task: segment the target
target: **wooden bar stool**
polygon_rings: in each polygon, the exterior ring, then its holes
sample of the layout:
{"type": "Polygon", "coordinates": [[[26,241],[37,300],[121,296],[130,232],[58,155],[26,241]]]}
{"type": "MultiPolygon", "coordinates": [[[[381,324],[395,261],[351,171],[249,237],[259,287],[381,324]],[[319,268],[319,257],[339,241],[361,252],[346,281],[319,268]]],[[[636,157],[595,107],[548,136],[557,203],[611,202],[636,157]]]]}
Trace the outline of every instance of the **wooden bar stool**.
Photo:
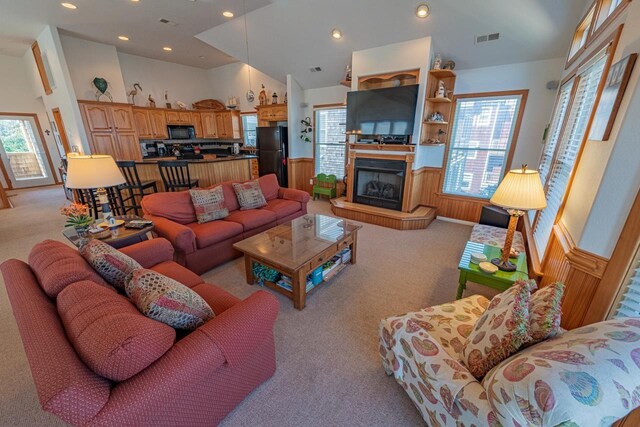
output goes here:
{"type": "Polygon", "coordinates": [[[191,180],[188,162],[183,160],[177,160],[175,161],[159,161],[158,166],[161,177],[166,190],[171,192],[187,190],[198,186],[198,180],[191,180]]]}
{"type": "Polygon", "coordinates": [[[124,177],[127,183],[118,186],[118,191],[120,192],[123,203],[123,208],[126,214],[128,211],[133,210],[136,216],[140,216],[141,208],[140,201],[145,194],[145,190],[152,189],[152,193],[158,192],[156,181],[141,181],[137,169],[135,161],[117,161],[116,163],[124,177]]]}

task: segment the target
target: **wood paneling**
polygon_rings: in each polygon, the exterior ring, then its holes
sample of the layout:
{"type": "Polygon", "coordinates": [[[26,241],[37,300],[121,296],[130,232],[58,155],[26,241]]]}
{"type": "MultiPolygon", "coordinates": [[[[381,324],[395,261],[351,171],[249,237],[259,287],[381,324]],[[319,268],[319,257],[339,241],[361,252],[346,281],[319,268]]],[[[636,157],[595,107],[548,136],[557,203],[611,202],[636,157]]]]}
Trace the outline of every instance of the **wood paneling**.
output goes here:
{"type": "Polygon", "coordinates": [[[331,200],[331,208],[333,213],[338,216],[349,219],[401,230],[408,230],[425,229],[436,218],[436,209],[428,207],[420,207],[410,213],[396,211],[355,203],[348,202],[344,197],[331,200]]]}
{"type": "Polygon", "coordinates": [[[312,195],[313,186],[310,182],[315,177],[314,168],[314,162],[312,158],[288,158],[289,187],[305,191],[312,195]]]}
{"type": "Polygon", "coordinates": [[[613,424],[614,427],[635,427],[640,426],[640,408],[638,408],[633,411],[629,413],[626,417],[620,420],[613,424]]]}
{"type": "Polygon", "coordinates": [[[565,290],[562,305],[562,327],[570,330],[584,325],[589,307],[599,285],[608,261],[604,258],[577,248],[570,235],[563,224],[559,222],[554,227],[542,267],[544,275],[541,285],[543,287],[558,281],[565,283],[565,290]]]}
{"type": "Polygon", "coordinates": [[[59,137],[65,153],[69,153],[72,151],[67,135],[65,126],[59,108],[53,108],[52,113],[58,132],[59,137]]]}
{"type": "MultiPolygon", "coordinates": [[[[251,159],[238,159],[236,160],[224,160],[208,162],[189,162],[189,168],[191,179],[198,179],[200,187],[205,188],[226,181],[246,181],[251,179],[251,159]]],[[[157,162],[137,163],[137,168],[142,181],[156,181],[159,191],[164,191],[164,187],[159,172],[157,162]]]]}

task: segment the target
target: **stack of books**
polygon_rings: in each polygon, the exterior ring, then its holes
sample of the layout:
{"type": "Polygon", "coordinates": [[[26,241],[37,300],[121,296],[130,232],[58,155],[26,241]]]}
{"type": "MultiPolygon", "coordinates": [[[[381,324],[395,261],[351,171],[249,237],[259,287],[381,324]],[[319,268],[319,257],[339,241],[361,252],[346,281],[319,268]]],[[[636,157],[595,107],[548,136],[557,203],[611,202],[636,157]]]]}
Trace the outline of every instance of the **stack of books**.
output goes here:
{"type": "MultiPolygon", "coordinates": [[[[287,276],[283,275],[282,275],[280,279],[275,284],[289,291],[292,291],[292,285],[291,278],[287,276]]],[[[314,286],[311,280],[310,276],[307,278],[306,291],[309,292],[314,286]]]]}

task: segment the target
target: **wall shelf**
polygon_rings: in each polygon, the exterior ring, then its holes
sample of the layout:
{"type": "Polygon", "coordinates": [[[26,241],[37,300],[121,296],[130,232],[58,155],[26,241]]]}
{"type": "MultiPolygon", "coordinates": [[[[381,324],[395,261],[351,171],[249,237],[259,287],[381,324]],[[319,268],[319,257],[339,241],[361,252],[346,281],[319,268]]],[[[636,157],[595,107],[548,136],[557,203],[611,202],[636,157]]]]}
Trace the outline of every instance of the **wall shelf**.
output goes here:
{"type": "Polygon", "coordinates": [[[434,77],[439,79],[456,77],[456,73],[452,70],[446,69],[440,69],[438,70],[430,70],[429,73],[434,77]]]}
{"type": "Polygon", "coordinates": [[[340,85],[345,86],[349,88],[351,88],[351,81],[344,80],[340,82],[340,85]]]}
{"type": "Polygon", "coordinates": [[[433,97],[435,98],[427,98],[426,100],[427,102],[438,103],[451,103],[452,101],[451,99],[447,98],[437,98],[433,97]]]}
{"type": "Polygon", "coordinates": [[[426,120],[428,121],[423,122],[428,125],[445,125],[445,126],[449,124],[448,122],[444,121],[430,121],[426,120]]]}

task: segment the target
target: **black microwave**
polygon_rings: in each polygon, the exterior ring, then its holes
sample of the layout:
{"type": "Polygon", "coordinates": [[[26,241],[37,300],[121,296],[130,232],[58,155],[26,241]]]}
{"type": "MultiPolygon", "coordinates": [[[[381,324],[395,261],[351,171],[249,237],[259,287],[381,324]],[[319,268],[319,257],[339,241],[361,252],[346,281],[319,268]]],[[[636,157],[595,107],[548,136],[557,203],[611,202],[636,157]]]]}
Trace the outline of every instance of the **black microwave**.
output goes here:
{"type": "Polygon", "coordinates": [[[171,125],[167,125],[168,131],[169,139],[176,139],[187,140],[196,138],[194,126],[171,125]]]}

